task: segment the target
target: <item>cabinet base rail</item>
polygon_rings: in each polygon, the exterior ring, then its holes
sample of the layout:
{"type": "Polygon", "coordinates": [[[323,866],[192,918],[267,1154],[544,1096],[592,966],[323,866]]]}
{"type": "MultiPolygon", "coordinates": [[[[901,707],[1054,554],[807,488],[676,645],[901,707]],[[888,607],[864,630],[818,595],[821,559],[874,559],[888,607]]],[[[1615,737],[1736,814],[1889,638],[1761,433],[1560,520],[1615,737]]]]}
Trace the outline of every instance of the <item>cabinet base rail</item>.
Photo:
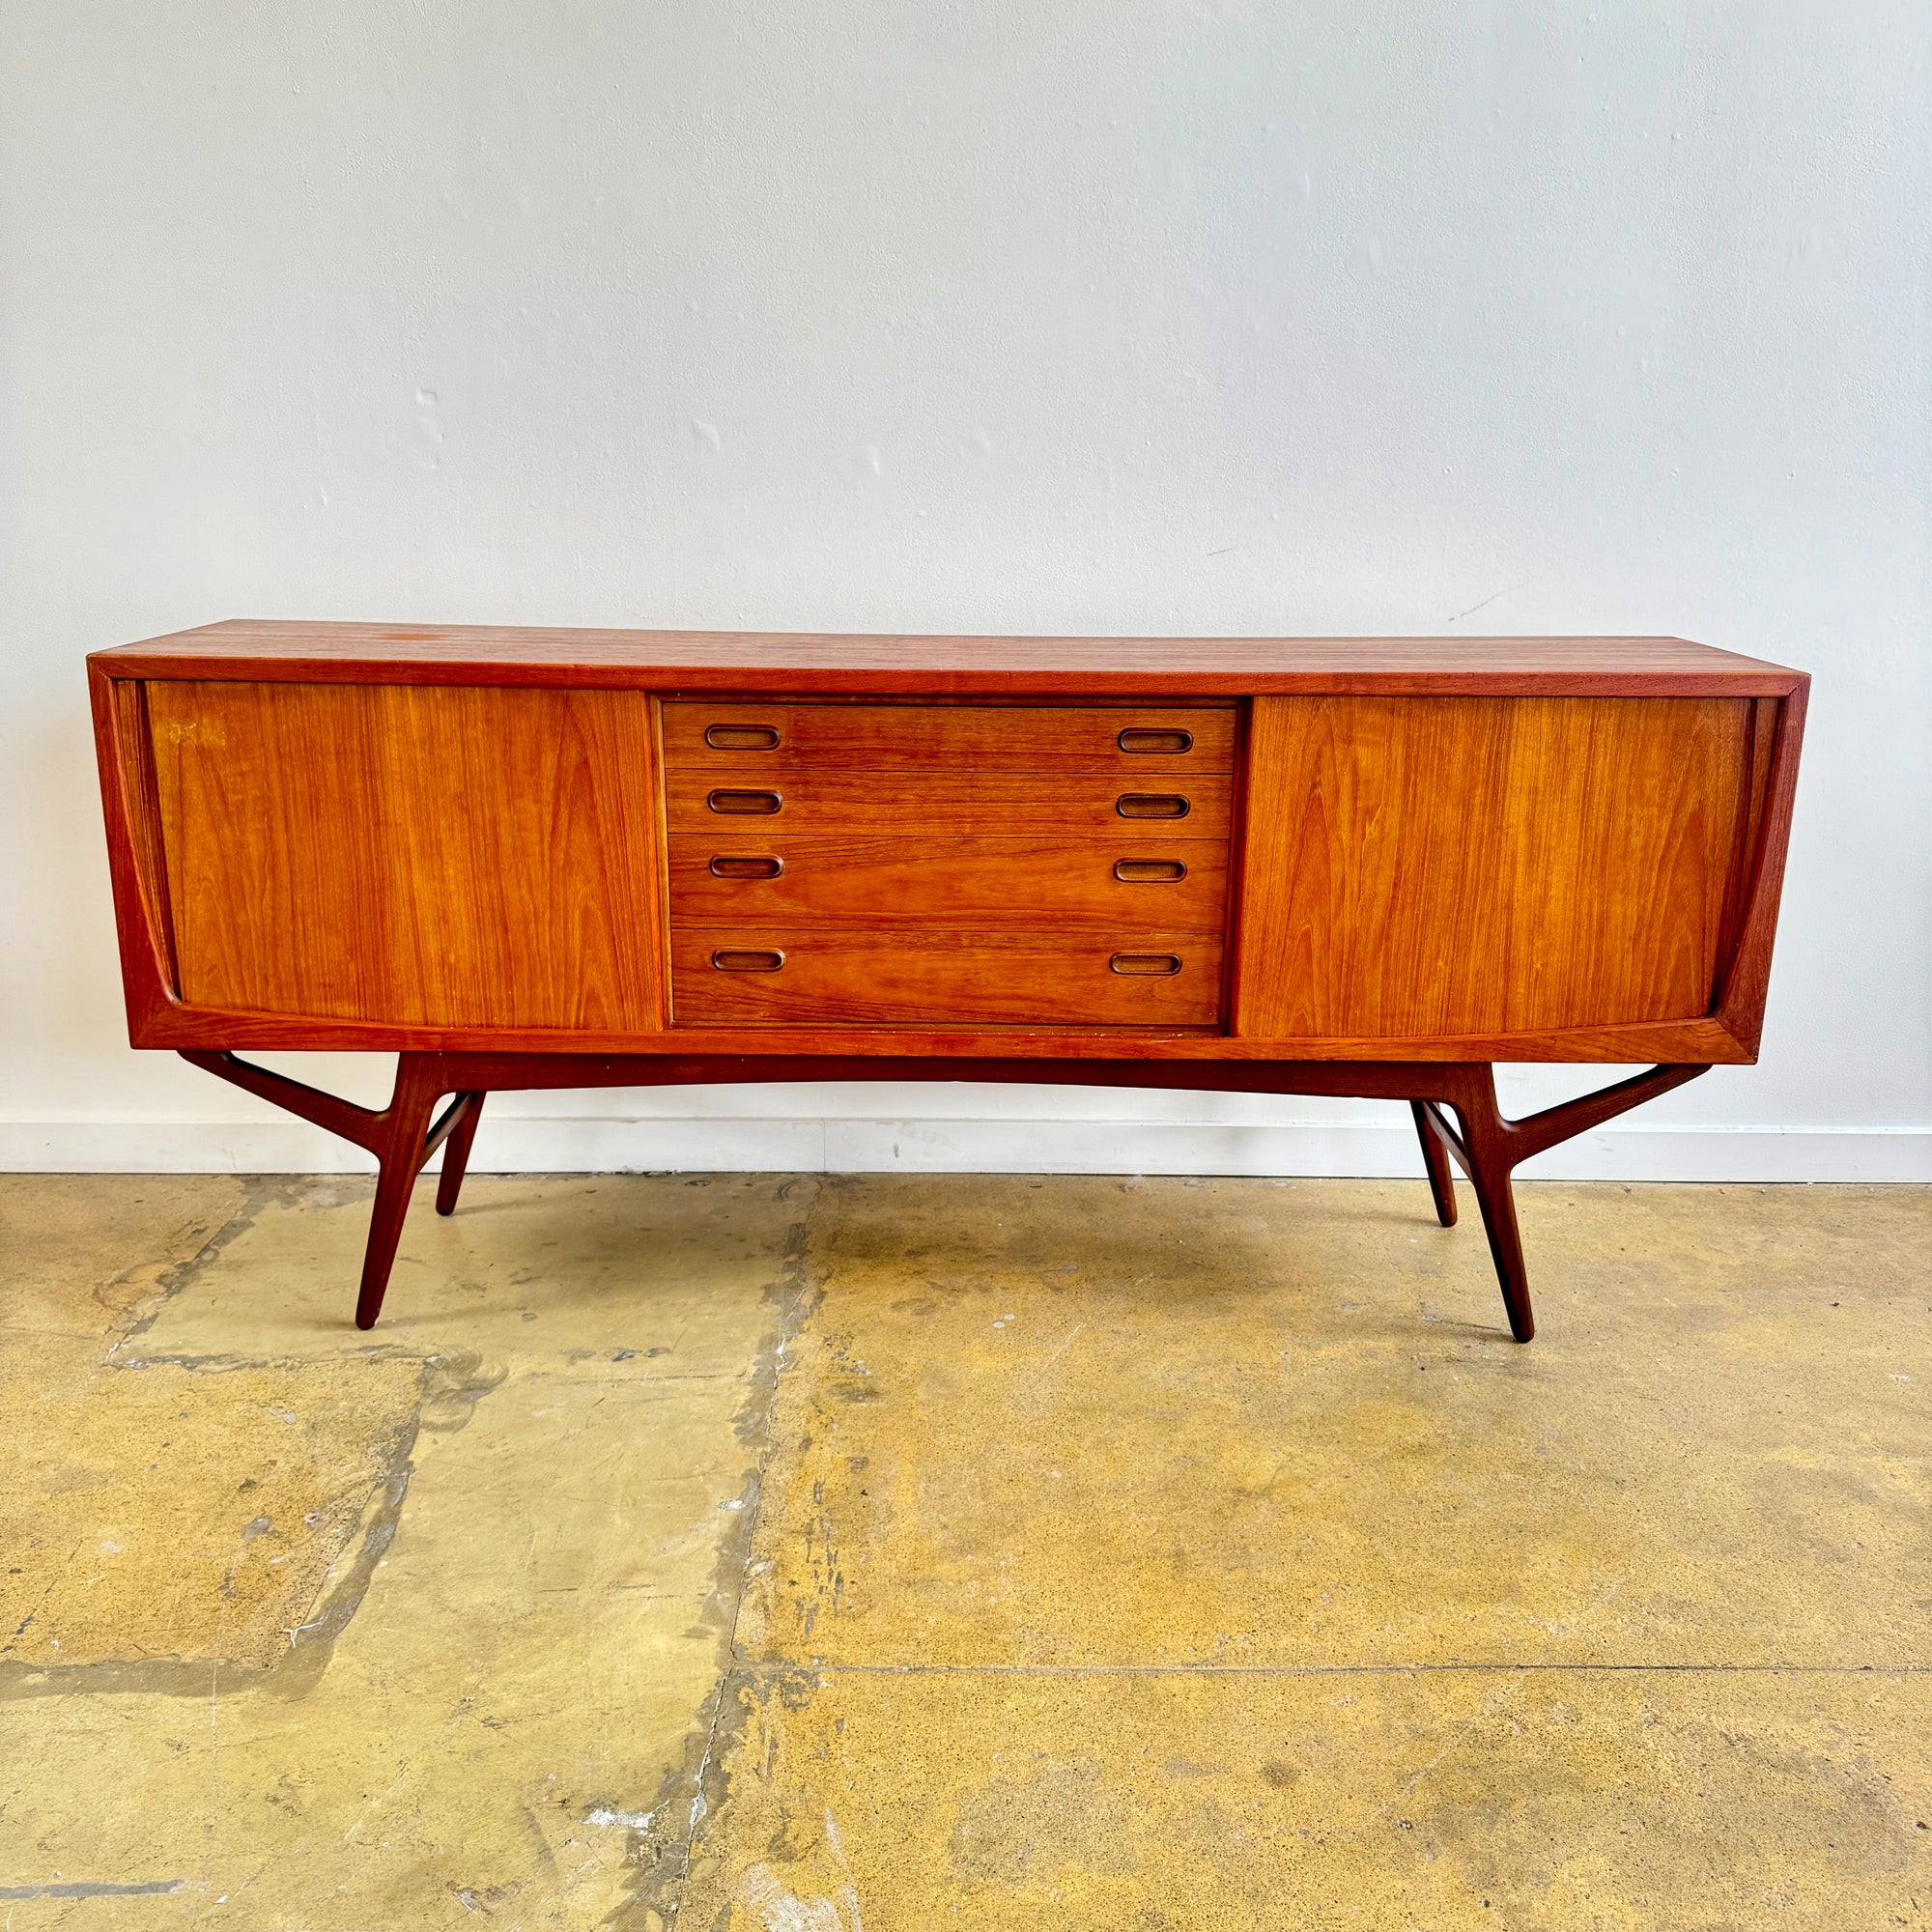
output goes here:
{"type": "Polygon", "coordinates": [[[1604,1089],[1516,1121],[1500,1114],[1491,1063],[1152,1061],[782,1055],[604,1055],[546,1053],[403,1052],[389,1103],[380,1111],[366,1109],[224,1052],[188,1050],[183,1059],[366,1150],[378,1158],[379,1176],[355,1314],[356,1326],[367,1331],[378,1321],[415,1179],[438,1148],[446,1148],[436,1199],[437,1212],[448,1216],[456,1207],[484,1100],[490,1091],[844,1080],[911,1080],[1075,1085],[1404,1099],[1410,1103],[1436,1214],[1445,1228],[1457,1220],[1451,1155],[1475,1188],[1514,1340],[1529,1342],[1536,1331],[1510,1179],[1518,1164],[1708,1071],[1705,1065],[1660,1065],[1604,1089]]]}

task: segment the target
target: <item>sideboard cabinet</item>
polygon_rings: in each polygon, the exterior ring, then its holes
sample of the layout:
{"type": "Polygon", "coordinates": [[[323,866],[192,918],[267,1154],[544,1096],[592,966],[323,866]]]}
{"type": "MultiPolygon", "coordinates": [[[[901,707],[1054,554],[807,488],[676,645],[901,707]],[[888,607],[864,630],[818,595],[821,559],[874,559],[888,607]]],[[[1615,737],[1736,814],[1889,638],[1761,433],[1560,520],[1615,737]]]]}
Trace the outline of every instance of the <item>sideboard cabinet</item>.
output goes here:
{"type": "Polygon", "coordinates": [[[375,1321],[416,1174],[443,1147],[438,1208],[453,1210],[484,1096],[492,1089],[822,1078],[929,1078],[1355,1094],[1408,1100],[1439,1218],[1455,1220],[1452,1155],[1474,1185],[1517,1339],[1534,1330],[1508,1177],[1518,1162],[1717,1064],[1756,1059],[1808,684],[1802,673],[1677,639],[1074,639],[775,636],[230,622],[98,654],[89,661],[131,1042],[186,1058],[371,1150],[380,1177],[356,1319],[375,1321]],[[1521,1122],[1497,1111],[1494,1061],[1651,1062],[1651,1070],[1521,1122]],[[237,1056],[275,1048],[396,1051],[390,1105],[362,1110],[237,1056]]]}

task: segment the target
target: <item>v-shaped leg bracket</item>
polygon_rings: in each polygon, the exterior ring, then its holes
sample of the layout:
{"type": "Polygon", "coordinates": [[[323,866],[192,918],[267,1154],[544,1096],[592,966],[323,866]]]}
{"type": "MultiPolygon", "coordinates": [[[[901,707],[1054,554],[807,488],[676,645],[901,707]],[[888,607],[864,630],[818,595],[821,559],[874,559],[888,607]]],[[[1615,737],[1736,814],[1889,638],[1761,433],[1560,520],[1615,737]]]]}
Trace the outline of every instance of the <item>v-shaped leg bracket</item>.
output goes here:
{"type": "Polygon", "coordinates": [[[1606,1088],[1513,1122],[1497,1106],[1492,1065],[1445,1067],[1440,1095],[1411,1102],[1439,1218],[1446,1227],[1455,1220],[1453,1186],[1445,1153],[1453,1153],[1475,1188],[1514,1338],[1523,1343],[1536,1331],[1514,1204],[1511,1174],[1520,1163],[1708,1071],[1707,1065],[1662,1065],[1606,1088]]]}
{"type": "Polygon", "coordinates": [[[610,1055],[404,1052],[399,1058],[391,1101],[381,1111],[362,1108],[223,1052],[187,1051],[188,1062],[374,1152],[380,1165],[377,1194],[357,1301],[356,1323],[366,1330],[377,1321],[414,1180],[431,1154],[447,1143],[436,1206],[441,1214],[453,1211],[487,1091],[806,1079],[941,1079],[1349,1095],[1406,1099],[1410,1102],[1438,1216],[1446,1227],[1457,1218],[1451,1156],[1475,1187],[1514,1337],[1525,1343],[1535,1332],[1510,1176],[1520,1162],[1702,1074],[1702,1065],[1659,1066],[1599,1092],[1514,1122],[1501,1115],[1489,1064],[994,1059],[878,1056],[610,1055]]]}
{"type": "Polygon", "coordinates": [[[356,1325],[366,1331],[377,1321],[415,1179],[437,1150],[449,1143],[438,1194],[438,1212],[453,1212],[485,1094],[460,1090],[439,1116],[435,1106],[451,1088],[442,1055],[404,1053],[399,1058],[391,1100],[381,1112],[364,1108],[223,1052],[185,1051],[183,1057],[200,1067],[375,1153],[379,1166],[377,1192],[357,1299],[356,1325]]]}

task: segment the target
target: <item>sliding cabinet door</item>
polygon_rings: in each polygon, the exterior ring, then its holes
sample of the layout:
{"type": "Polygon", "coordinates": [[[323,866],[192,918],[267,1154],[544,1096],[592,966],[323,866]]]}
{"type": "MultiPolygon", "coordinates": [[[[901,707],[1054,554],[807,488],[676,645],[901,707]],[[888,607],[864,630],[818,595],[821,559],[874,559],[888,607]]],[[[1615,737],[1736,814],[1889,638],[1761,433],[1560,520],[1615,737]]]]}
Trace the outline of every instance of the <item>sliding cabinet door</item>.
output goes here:
{"type": "Polygon", "coordinates": [[[1246,1037],[1365,1040],[1508,1035],[1691,1019],[1707,1014],[1740,896],[1750,801],[1752,705],[1749,700],[1685,698],[1322,697],[1258,698],[1252,723],[1236,1030],[1246,1037]]]}
{"type": "Polygon", "coordinates": [[[657,806],[649,698],[639,692],[156,680],[146,690],[179,995],[193,1005],[393,1024],[651,1031],[664,1024],[657,806]]]}

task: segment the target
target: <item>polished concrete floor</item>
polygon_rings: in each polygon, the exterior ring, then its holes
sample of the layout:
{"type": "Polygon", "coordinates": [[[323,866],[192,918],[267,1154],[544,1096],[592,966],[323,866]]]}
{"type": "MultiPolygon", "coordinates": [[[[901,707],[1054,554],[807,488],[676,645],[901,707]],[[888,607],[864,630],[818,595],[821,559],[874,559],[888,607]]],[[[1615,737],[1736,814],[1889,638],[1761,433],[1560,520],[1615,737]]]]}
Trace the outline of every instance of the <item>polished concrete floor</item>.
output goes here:
{"type": "Polygon", "coordinates": [[[348,1322],[369,1188],[357,1180],[12,1177],[0,1181],[0,1927],[684,1927],[686,1932],[1217,1932],[1217,1928],[1859,1928],[1932,1923],[1932,1190],[1526,1185],[1520,1191],[1544,1335],[1509,1344],[1479,1227],[1438,1230],[1415,1182],[744,1177],[474,1178],[451,1222],[419,1190],[382,1327],[365,1337],[348,1322]]]}

